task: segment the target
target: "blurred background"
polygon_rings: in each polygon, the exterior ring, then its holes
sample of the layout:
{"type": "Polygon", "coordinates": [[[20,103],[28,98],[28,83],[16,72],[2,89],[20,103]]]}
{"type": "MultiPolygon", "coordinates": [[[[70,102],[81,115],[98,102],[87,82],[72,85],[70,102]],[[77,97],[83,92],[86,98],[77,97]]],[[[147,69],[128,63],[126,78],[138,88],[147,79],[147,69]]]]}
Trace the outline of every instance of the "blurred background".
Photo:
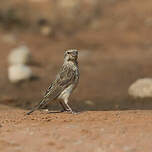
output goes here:
{"type": "MultiPolygon", "coordinates": [[[[0,78],[0,104],[4,104],[29,109],[41,100],[45,91],[55,76],[63,62],[63,54],[66,49],[75,48],[79,50],[80,82],[77,90],[73,93],[70,103],[74,109],[87,110],[98,110],[151,109],[152,105],[151,98],[152,94],[150,89],[152,85],[152,80],[148,79],[148,88],[150,92],[148,95],[140,95],[140,91],[142,92],[142,84],[147,88],[147,79],[146,84],[142,83],[139,90],[135,91],[135,95],[128,95],[128,88],[137,80],[142,78],[152,78],[152,4],[151,0],[144,1],[142,0],[80,0],[18,0],[1,0],[0,9],[0,67],[1,71],[0,78]],[[132,96],[138,97],[133,98],[132,96]]],[[[59,108],[57,104],[52,103],[47,106],[51,109],[59,108]]]]}

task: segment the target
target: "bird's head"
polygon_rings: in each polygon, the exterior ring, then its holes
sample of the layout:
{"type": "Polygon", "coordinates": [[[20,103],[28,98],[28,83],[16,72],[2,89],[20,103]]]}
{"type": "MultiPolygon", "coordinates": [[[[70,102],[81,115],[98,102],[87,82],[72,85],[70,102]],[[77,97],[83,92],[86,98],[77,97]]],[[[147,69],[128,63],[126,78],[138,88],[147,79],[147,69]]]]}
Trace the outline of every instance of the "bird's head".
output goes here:
{"type": "Polygon", "coordinates": [[[78,55],[78,50],[74,49],[70,49],[70,50],[65,51],[64,56],[64,60],[69,61],[77,61],[78,55]]]}

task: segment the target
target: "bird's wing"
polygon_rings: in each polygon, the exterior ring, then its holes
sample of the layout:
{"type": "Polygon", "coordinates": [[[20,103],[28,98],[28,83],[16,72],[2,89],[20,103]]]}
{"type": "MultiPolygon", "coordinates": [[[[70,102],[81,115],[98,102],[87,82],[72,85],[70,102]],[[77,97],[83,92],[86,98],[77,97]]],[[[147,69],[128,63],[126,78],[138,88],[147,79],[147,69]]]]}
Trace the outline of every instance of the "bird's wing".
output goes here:
{"type": "Polygon", "coordinates": [[[75,71],[69,67],[65,66],[64,65],[57,76],[56,80],[51,84],[46,92],[44,97],[46,98],[50,97],[49,98],[52,100],[59,96],[62,91],[68,86],[73,83],[73,82],[75,79],[75,73],[74,73],[75,71]]]}
{"type": "Polygon", "coordinates": [[[28,115],[30,114],[41,107],[47,104],[48,102],[47,98],[48,99],[49,97],[49,100],[53,100],[57,98],[64,89],[74,82],[75,78],[75,71],[72,69],[66,66],[63,66],[58,75],[57,76],[56,80],[53,82],[51,84],[47,90],[43,99],[39,104],[26,114],[28,115]]]}

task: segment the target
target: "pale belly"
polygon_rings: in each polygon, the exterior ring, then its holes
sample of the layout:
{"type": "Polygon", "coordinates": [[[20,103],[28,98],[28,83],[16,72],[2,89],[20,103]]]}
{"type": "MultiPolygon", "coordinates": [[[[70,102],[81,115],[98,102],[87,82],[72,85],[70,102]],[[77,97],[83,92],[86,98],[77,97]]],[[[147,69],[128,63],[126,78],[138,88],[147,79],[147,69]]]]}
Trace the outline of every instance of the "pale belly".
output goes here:
{"type": "Polygon", "coordinates": [[[72,92],[75,86],[76,85],[72,84],[66,88],[59,96],[58,99],[67,100],[72,92]]]}

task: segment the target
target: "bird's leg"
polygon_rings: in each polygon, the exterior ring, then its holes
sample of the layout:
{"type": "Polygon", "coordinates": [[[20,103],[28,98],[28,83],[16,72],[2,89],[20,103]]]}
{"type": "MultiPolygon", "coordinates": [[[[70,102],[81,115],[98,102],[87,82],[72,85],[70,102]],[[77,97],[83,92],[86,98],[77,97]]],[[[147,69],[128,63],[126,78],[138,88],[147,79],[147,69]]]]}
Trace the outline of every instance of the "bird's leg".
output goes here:
{"type": "Polygon", "coordinates": [[[59,100],[59,103],[63,109],[61,112],[67,111],[66,107],[65,106],[62,102],[62,101],[59,100]]]}
{"type": "Polygon", "coordinates": [[[64,102],[66,107],[67,107],[66,111],[72,113],[73,114],[77,114],[77,112],[73,111],[69,105],[68,106],[68,101],[67,98],[64,102]]]}

